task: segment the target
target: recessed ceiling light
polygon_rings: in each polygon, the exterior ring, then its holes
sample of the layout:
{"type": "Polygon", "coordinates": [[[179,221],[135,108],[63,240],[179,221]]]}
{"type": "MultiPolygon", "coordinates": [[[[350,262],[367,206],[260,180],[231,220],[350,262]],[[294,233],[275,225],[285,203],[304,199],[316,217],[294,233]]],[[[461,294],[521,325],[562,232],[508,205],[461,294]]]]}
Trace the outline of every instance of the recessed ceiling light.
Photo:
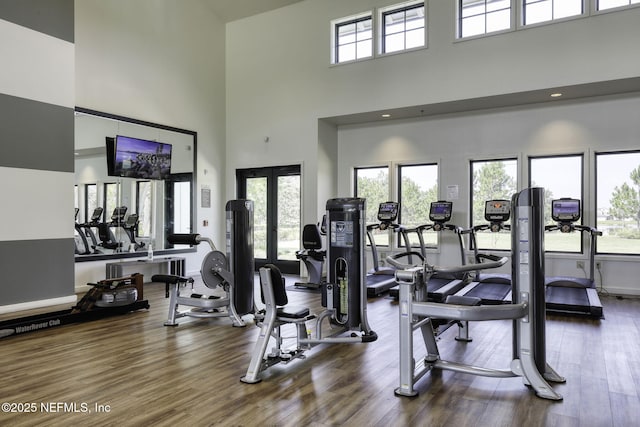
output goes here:
{"type": "Polygon", "coordinates": [[[564,94],[558,92],[556,93],[552,93],[550,96],[554,98],[560,97],[564,94]]]}
{"type": "Polygon", "coordinates": [[[386,118],[392,117],[391,116],[391,114],[382,114],[381,117],[386,118]]]}

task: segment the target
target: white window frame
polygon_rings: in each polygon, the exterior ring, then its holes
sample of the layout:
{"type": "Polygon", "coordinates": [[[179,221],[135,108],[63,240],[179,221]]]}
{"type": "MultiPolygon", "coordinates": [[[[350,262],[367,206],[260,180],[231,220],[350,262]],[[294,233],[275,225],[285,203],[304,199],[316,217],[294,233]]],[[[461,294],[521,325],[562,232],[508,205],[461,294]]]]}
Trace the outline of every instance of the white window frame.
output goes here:
{"type": "MultiPolygon", "coordinates": [[[[353,187],[353,193],[355,197],[363,197],[365,198],[362,192],[358,193],[358,171],[365,170],[386,170],[387,178],[387,196],[386,200],[379,200],[374,203],[369,199],[366,203],[366,210],[367,216],[371,219],[365,218],[366,224],[374,223],[376,222],[375,217],[378,211],[378,204],[385,201],[394,200],[391,196],[393,185],[393,170],[391,164],[379,164],[381,165],[361,166],[355,166],[352,171],[353,187]]],[[[391,248],[392,242],[389,231],[387,231],[386,235],[376,234],[374,232],[374,238],[376,242],[377,246],[391,248]],[[381,235],[384,242],[379,242],[381,235]]],[[[365,239],[367,247],[370,247],[369,241],[365,239]]]]}
{"type": "Polygon", "coordinates": [[[375,56],[375,46],[374,46],[376,38],[374,32],[375,27],[374,14],[372,10],[336,19],[331,21],[330,25],[331,39],[331,55],[330,62],[332,65],[336,65],[356,62],[370,59],[375,56]],[[372,40],[372,50],[370,56],[344,61],[338,61],[337,36],[337,28],[342,25],[352,22],[367,19],[368,17],[372,22],[371,28],[372,34],[371,42],[372,40]]]}
{"type": "Polygon", "coordinates": [[[603,9],[599,9],[599,0],[590,0],[591,4],[591,9],[593,12],[593,14],[613,12],[627,9],[636,7],[640,7],[640,2],[635,3],[631,3],[632,0],[627,0],[630,2],[625,5],[603,9]]]}
{"type": "MultiPolygon", "coordinates": [[[[456,21],[454,26],[455,28],[455,36],[454,40],[467,40],[491,36],[498,34],[501,34],[514,31],[516,28],[515,22],[516,22],[515,18],[517,11],[515,0],[509,0],[510,6],[510,19],[509,28],[487,32],[485,26],[485,32],[467,36],[462,36],[462,0],[455,0],[455,10],[456,8],[455,17],[456,21]]],[[[484,15],[486,19],[486,10],[484,15]]]]}
{"type": "MultiPolygon", "coordinates": [[[[406,224],[406,218],[402,218],[402,212],[404,201],[402,196],[403,192],[403,176],[401,172],[403,168],[418,167],[434,167],[436,178],[435,182],[436,188],[436,200],[432,200],[435,201],[440,200],[440,162],[426,162],[414,163],[401,163],[396,165],[395,170],[397,193],[397,199],[400,204],[400,210],[398,218],[399,223],[410,228],[430,222],[428,215],[423,219],[420,224],[406,224]]],[[[439,233],[431,231],[425,233],[433,233],[435,236],[435,244],[426,243],[426,250],[435,250],[439,249],[439,233]]],[[[396,244],[398,248],[406,250],[404,242],[399,234],[396,239],[396,244]]],[[[412,247],[414,248],[419,246],[412,241],[412,247]]],[[[414,237],[410,235],[410,239],[414,237]]],[[[425,199],[425,205],[427,202],[425,199]]]]}
{"type": "MultiPolygon", "coordinates": [[[[474,201],[477,199],[474,184],[474,165],[475,165],[499,162],[515,162],[515,175],[513,176],[515,187],[513,192],[517,192],[519,188],[520,171],[521,167],[521,161],[520,157],[516,155],[510,156],[502,156],[483,158],[473,158],[469,159],[469,220],[470,228],[482,224],[486,224],[487,220],[482,219],[479,224],[474,222],[474,201]]],[[[476,244],[478,244],[480,250],[488,250],[492,251],[507,250],[511,250],[511,245],[509,241],[508,247],[504,248],[496,247],[495,245],[492,247],[482,247],[476,235],[476,244]]],[[[512,193],[503,197],[509,201],[514,193],[512,193]]],[[[483,207],[487,200],[481,200],[483,207]]]]}
{"type": "MultiPolygon", "coordinates": [[[[601,176],[611,177],[610,170],[600,170],[599,159],[603,159],[607,156],[624,156],[628,155],[636,157],[640,154],[640,150],[624,150],[622,151],[609,151],[595,152],[594,156],[595,184],[595,198],[594,205],[595,217],[593,222],[597,229],[603,233],[603,237],[599,237],[597,245],[596,255],[606,255],[626,257],[640,257],[640,252],[616,251],[607,251],[606,248],[611,246],[611,244],[600,244],[603,238],[606,239],[611,231],[607,226],[606,222],[617,218],[609,218],[609,212],[603,209],[600,198],[604,196],[600,192],[601,187],[600,182],[601,176]]],[[[625,175],[624,179],[618,182],[616,187],[620,187],[623,183],[635,188],[630,176],[625,175]]],[[[607,196],[612,196],[610,192],[607,196]]],[[[613,229],[618,228],[613,225],[613,229]]],[[[619,169],[624,170],[624,167],[619,169]]]]}
{"type": "MultiPolygon", "coordinates": [[[[427,46],[428,31],[427,26],[427,5],[425,0],[412,0],[377,9],[376,20],[377,22],[375,26],[377,34],[376,33],[377,48],[376,53],[381,56],[397,54],[426,48],[427,46]],[[414,47],[401,49],[390,52],[385,52],[385,21],[384,16],[391,13],[405,9],[409,9],[414,7],[418,7],[422,5],[424,9],[424,23],[423,27],[424,31],[423,45],[414,47]]],[[[406,29],[404,32],[406,36],[406,29]]]]}
{"type": "MultiPolygon", "coordinates": [[[[529,155],[527,160],[528,186],[540,186],[544,187],[544,183],[538,182],[533,182],[532,171],[533,162],[540,160],[580,159],[580,176],[579,183],[580,187],[579,194],[555,193],[552,192],[550,197],[545,188],[545,220],[552,218],[550,212],[551,206],[546,203],[552,201],[547,199],[558,199],[564,197],[574,197],[581,200],[582,209],[580,220],[576,223],[581,225],[589,222],[589,200],[584,199],[587,189],[585,178],[588,172],[588,157],[586,153],[582,152],[575,152],[577,153],[557,154],[529,155]]],[[[584,236],[580,232],[577,236],[580,243],[576,243],[576,249],[565,250],[556,248],[550,243],[550,239],[546,237],[545,252],[550,253],[575,254],[584,254],[585,247],[584,242],[584,236]]]]}
{"type": "MultiPolygon", "coordinates": [[[[525,24],[525,0],[517,0],[518,2],[517,8],[518,21],[518,25],[517,29],[526,29],[538,26],[551,24],[554,23],[563,22],[586,17],[590,16],[590,7],[589,0],[581,0],[582,6],[582,13],[574,15],[558,18],[554,18],[547,20],[533,23],[525,24]]],[[[552,2],[564,1],[566,0],[549,0],[552,2]]]]}

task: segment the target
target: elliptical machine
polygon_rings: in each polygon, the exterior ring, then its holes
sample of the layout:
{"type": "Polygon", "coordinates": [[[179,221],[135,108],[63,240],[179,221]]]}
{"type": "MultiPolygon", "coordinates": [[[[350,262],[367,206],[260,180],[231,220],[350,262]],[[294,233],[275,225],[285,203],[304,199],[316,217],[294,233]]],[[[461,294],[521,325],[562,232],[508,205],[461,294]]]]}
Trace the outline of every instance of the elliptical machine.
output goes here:
{"type": "Polygon", "coordinates": [[[90,249],[86,254],[97,254],[101,253],[98,248],[99,244],[95,234],[92,228],[98,228],[100,223],[100,219],[103,213],[103,207],[98,207],[94,209],[94,210],[89,221],[88,222],[76,224],[76,230],[84,236],[90,249]],[[88,237],[90,241],[86,239],[88,237]]]}
{"type": "Polygon", "coordinates": [[[133,245],[133,250],[138,251],[145,247],[145,242],[136,242],[136,236],[138,232],[139,218],[138,213],[133,213],[128,215],[122,227],[125,231],[130,241],[130,245],[133,245]]]}
{"type": "Polygon", "coordinates": [[[122,248],[123,242],[117,238],[111,229],[113,227],[122,227],[125,222],[125,217],[127,210],[126,206],[115,207],[111,217],[111,221],[107,223],[100,223],[97,225],[98,231],[98,235],[101,241],[100,246],[105,249],[112,250],[115,252],[122,252],[122,248]]]}

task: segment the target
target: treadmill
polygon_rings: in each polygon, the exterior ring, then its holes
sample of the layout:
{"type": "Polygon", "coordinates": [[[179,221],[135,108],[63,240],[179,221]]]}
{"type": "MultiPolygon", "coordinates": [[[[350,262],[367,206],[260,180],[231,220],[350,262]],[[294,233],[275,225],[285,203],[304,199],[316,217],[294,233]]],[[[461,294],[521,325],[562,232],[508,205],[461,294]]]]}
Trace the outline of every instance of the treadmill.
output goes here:
{"type": "MultiPolygon", "coordinates": [[[[398,202],[384,202],[379,205],[377,217],[379,223],[367,225],[366,230],[367,237],[371,247],[373,262],[373,269],[369,270],[366,275],[365,280],[367,291],[367,297],[377,297],[386,292],[397,285],[395,278],[395,273],[396,269],[392,267],[380,267],[378,257],[378,252],[373,234],[374,230],[380,230],[382,231],[390,229],[397,233],[403,229],[399,224],[394,223],[398,216],[399,206],[398,202]]],[[[406,245],[408,251],[392,256],[396,259],[407,256],[410,264],[412,261],[412,257],[415,256],[422,258],[420,253],[410,251],[410,245],[406,245]]]]}
{"type": "MultiPolygon", "coordinates": [[[[510,273],[478,272],[476,274],[475,281],[471,282],[454,295],[461,296],[475,297],[480,298],[482,305],[494,305],[507,304],[512,302],[512,286],[510,273]]],[[[480,231],[484,231],[488,230],[494,234],[503,230],[510,231],[510,224],[506,223],[509,221],[511,209],[509,200],[497,199],[485,202],[484,218],[488,223],[475,226],[470,230],[470,236],[471,242],[474,252],[476,263],[480,263],[487,259],[492,260],[491,256],[479,253],[476,238],[476,233],[480,231]]]]}
{"type": "MultiPolygon", "coordinates": [[[[452,215],[452,202],[448,201],[437,201],[431,203],[429,215],[430,224],[421,225],[412,229],[401,229],[407,248],[411,247],[406,235],[415,231],[419,239],[422,257],[426,259],[426,246],[424,242],[423,232],[430,230],[438,232],[446,230],[454,232],[458,237],[461,260],[462,265],[466,265],[464,245],[462,237],[464,230],[460,227],[449,223],[452,215]]],[[[427,284],[427,300],[437,302],[444,302],[448,296],[457,293],[468,281],[468,276],[465,274],[454,275],[445,273],[436,273],[432,275],[427,284]]],[[[390,290],[390,294],[394,299],[398,299],[399,289],[396,287],[390,290]]]]}
{"type": "Polygon", "coordinates": [[[603,233],[592,227],[576,224],[581,216],[581,203],[579,199],[561,198],[552,201],[552,217],[556,224],[546,226],[545,231],[559,231],[563,233],[569,233],[577,231],[586,233],[590,235],[589,260],[589,278],[583,278],[564,276],[549,277],[545,278],[546,292],[546,306],[547,312],[563,314],[580,315],[596,318],[603,318],[603,308],[596,289],[594,277],[596,238],[603,233]]]}

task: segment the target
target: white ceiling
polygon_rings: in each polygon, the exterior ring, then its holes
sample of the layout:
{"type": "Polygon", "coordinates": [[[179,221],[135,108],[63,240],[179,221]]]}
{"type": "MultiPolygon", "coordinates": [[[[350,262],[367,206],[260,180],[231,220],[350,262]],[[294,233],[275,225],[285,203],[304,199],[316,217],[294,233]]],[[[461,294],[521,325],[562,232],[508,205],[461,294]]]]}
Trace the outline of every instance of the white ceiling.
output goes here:
{"type": "Polygon", "coordinates": [[[222,21],[226,23],[244,18],[276,9],[296,3],[303,0],[205,0],[205,2],[222,21]]]}

